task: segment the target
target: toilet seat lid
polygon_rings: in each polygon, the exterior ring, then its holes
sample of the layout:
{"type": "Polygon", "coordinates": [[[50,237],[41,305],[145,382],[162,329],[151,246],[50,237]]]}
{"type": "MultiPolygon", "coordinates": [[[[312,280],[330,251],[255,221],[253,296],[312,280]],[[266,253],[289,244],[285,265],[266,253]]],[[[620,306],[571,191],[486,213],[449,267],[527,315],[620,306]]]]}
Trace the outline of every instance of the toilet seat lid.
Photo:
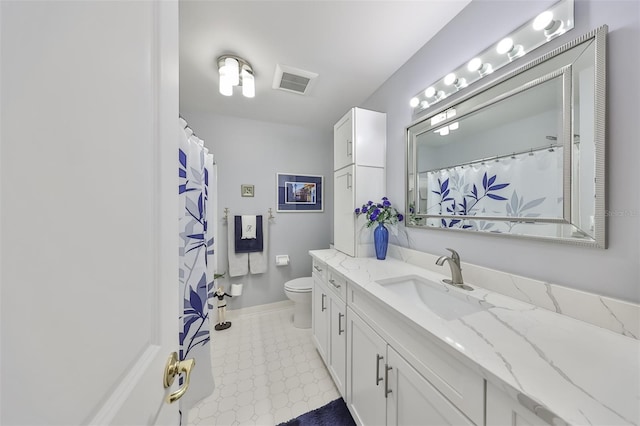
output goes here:
{"type": "Polygon", "coordinates": [[[312,289],[313,281],[313,277],[301,277],[303,278],[298,278],[285,282],[285,289],[289,291],[296,292],[310,292],[312,289]]]}

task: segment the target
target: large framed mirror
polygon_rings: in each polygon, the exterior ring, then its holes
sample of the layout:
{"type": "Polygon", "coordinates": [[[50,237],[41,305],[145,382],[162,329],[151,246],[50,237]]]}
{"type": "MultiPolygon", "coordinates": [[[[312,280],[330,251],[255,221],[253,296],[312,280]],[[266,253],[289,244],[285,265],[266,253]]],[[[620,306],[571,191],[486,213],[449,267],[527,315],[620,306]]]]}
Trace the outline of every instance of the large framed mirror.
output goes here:
{"type": "Polygon", "coordinates": [[[605,227],[605,56],[607,27],[604,26],[571,42],[477,90],[424,116],[406,128],[407,142],[406,207],[408,226],[488,233],[514,237],[537,238],[566,243],[606,248],[605,227]]]}

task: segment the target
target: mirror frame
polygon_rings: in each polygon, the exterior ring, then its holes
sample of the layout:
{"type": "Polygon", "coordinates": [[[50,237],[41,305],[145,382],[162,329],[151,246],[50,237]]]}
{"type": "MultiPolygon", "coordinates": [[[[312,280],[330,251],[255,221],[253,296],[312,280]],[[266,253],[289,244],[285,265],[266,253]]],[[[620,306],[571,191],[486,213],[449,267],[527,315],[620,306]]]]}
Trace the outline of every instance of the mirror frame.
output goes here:
{"type": "MultiPolygon", "coordinates": [[[[407,219],[405,225],[413,228],[461,231],[500,236],[557,242],[567,244],[600,248],[606,249],[605,172],[606,50],[606,38],[608,27],[604,25],[554,50],[459,98],[440,106],[436,110],[428,111],[405,128],[406,143],[405,168],[405,205],[407,219]],[[594,50],[594,115],[593,119],[595,164],[594,169],[596,180],[594,185],[595,193],[594,230],[587,238],[577,238],[483,231],[458,228],[448,228],[427,224],[427,219],[440,218],[466,218],[459,215],[436,215],[411,212],[411,206],[419,201],[418,177],[415,138],[423,132],[444,125],[449,121],[460,120],[468,114],[528,88],[549,76],[549,72],[542,71],[539,77],[500,91],[498,86],[577,46],[592,41],[594,50]],[[459,115],[446,119],[447,111],[466,103],[470,106],[459,115]],[[436,117],[445,117],[435,124],[429,124],[430,120],[436,117]],[[424,221],[424,224],[416,224],[415,220],[424,221]],[[411,187],[415,189],[412,197],[410,197],[411,187]],[[492,94],[490,88],[499,93],[492,94]],[[476,104],[470,103],[476,97],[476,104]],[[486,99],[489,93],[491,98],[486,99]]],[[[564,87],[565,96],[569,94],[563,101],[563,117],[562,130],[565,135],[564,146],[570,146],[571,135],[573,124],[572,120],[573,102],[571,95],[572,86],[564,87]]],[[[571,204],[571,150],[568,149],[563,162],[564,187],[563,193],[570,195],[565,202],[565,217],[570,219],[564,223],[578,229],[570,220],[571,215],[566,210],[571,204]]],[[[503,222],[549,222],[530,218],[519,220],[486,217],[481,220],[492,219],[503,222]]],[[[550,72],[570,73],[566,76],[571,84],[571,63],[567,63],[550,72]]],[[[476,217],[469,215],[469,220],[476,217]]]]}

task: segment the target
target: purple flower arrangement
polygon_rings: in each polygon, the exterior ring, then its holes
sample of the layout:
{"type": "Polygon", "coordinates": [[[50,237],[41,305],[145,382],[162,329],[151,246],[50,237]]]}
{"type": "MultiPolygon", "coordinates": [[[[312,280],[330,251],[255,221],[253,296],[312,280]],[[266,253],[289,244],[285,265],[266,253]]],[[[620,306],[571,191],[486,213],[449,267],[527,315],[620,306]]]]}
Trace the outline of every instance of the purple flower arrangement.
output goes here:
{"type": "Polygon", "coordinates": [[[367,227],[371,227],[376,224],[394,224],[403,220],[404,216],[395,209],[387,197],[382,197],[381,202],[375,204],[373,201],[369,201],[360,208],[356,208],[355,211],[356,216],[363,214],[365,214],[367,219],[367,227]]]}

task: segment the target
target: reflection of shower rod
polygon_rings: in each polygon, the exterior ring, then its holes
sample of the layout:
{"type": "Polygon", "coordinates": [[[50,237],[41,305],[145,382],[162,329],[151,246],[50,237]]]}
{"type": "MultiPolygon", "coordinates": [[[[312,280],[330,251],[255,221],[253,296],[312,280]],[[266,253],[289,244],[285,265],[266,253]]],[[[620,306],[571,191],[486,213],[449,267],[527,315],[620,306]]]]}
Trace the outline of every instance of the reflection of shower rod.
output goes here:
{"type": "Polygon", "coordinates": [[[531,148],[528,150],[516,152],[510,153],[512,154],[499,155],[484,158],[450,166],[444,167],[437,169],[427,170],[426,173],[436,173],[442,170],[447,170],[452,169],[458,167],[463,168],[466,166],[470,166],[478,164],[484,164],[490,161],[498,162],[502,159],[507,158],[515,159],[517,155],[527,154],[532,157],[537,152],[547,150],[550,152],[554,152],[556,148],[560,148],[563,146],[560,144],[551,144],[535,148],[531,148]]]}

